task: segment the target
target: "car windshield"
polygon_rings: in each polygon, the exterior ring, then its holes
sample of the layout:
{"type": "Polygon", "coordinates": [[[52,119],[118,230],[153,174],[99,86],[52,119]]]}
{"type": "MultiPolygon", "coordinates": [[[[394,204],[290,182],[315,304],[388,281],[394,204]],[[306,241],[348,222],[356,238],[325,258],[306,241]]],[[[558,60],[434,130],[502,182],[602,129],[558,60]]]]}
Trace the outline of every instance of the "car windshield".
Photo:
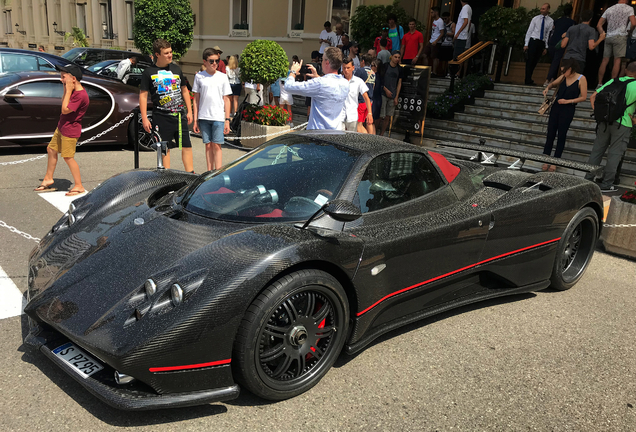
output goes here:
{"type": "Polygon", "coordinates": [[[240,159],[219,170],[201,177],[190,187],[183,199],[185,209],[194,213],[213,218],[246,222],[291,221],[307,219],[324,204],[337,196],[348,176],[354,163],[360,154],[356,151],[308,137],[289,136],[273,140],[240,159]]]}
{"type": "Polygon", "coordinates": [[[66,52],[61,55],[62,57],[71,61],[74,61],[84,50],[81,48],[74,48],[66,52]]]}

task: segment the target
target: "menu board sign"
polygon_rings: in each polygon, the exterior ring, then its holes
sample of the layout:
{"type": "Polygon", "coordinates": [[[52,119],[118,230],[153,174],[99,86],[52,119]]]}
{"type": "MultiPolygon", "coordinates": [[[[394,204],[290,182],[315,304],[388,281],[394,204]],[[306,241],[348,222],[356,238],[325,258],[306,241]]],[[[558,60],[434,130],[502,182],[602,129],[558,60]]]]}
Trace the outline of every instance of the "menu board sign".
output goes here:
{"type": "Polygon", "coordinates": [[[391,129],[396,131],[422,133],[426,111],[430,79],[430,67],[426,66],[408,66],[402,65],[403,69],[403,76],[401,88],[398,99],[391,129]]]}

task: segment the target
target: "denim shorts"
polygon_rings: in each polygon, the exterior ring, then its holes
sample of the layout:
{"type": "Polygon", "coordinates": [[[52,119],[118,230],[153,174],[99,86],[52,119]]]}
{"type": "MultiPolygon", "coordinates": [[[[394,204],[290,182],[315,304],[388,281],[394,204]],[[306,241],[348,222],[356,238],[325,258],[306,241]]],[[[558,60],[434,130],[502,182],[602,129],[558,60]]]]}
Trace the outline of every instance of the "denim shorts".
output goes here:
{"type": "Polygon", "coordinates": [[[202,136],[202,141],[206,144],[211,142],[219,144],[224,144],[224,122],[220,121],[216,121],[200,119],[199,118],[198,123],[202,136]]]}

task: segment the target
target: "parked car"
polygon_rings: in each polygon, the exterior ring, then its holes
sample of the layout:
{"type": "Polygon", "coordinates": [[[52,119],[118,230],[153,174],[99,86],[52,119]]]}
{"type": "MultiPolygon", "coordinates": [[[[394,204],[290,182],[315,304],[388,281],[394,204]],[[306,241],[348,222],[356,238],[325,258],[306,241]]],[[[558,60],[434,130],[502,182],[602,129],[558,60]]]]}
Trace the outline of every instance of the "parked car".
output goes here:
{"type": "MultiPolygon", "coordinates": [[[[47,72],[35,71],[0,75],[0,146],[23,146],[48,144],[59,120],[63,88],[59,72],[47,72]]],[[[89,96],[90,104],[82,122],[83,127],[81,140],[89,138],[109,128],[124,118],[138,106],[138,89],[113,80],[85,74],[81,82],[89,96]]],[[[92,142],[96,144],[124,144],[133,142],[135,116],[130,121],[92,142]]],[[[152,139],[140,126],[139,131],[141,145],[146,148],[152,139]]]]}
{"type": "MultiPolygon", "coordinates": [[[[86,70],[96,73],[98,75],[117,79],[117,75],[116,70],[121,60],[106,60],[88,67],[86,70]]],[[[139,87],[141,80],[141,76],[144,70],[152,64],[138,61],[132,68],[128,76],[127,84],[132,86],[139,87]]]]}
{"type": "Polygon", "coordinates": [[[48,53],[20,49],[6,48],[0,48],[0,75],[9,73],[33,71],[57,71],[56,66],[64,66],[70,63],[68,59],[48,53]]]}
{"type": "Polygon", "coordinates": [[[121,60],[135,56],[141,61],[152,65],[152,59],[148,56],[138,53],[130,51],[97,48],[83,47],[78,47],[70,50],[63,54],[62,57],[83,67],[88,67],[100,62],[107,60],[121,60]]]}
{"type": "Polygon", "coordinates": [[[380,136],[332,131],[309,131],[277,137],[223,168],[199,176],[175,170],[133,170],[112,177],[75,203],[42,239],[29,258],[28,303],[25,308],[32,326],[24,343],[38,349],[94,395],[121,409],[148,409],[187,406],[237,398],[240,385],[261,398],[280,401],[310,390],[328,371],[342,351],[357,353],[379,336],[408,323],[480,300],[552,288],[566,291],[581,279],[594,253],[604,209],[598,185],[577,177],[551,172],[528,173],[449,158],[437,152],[380,136]]]}

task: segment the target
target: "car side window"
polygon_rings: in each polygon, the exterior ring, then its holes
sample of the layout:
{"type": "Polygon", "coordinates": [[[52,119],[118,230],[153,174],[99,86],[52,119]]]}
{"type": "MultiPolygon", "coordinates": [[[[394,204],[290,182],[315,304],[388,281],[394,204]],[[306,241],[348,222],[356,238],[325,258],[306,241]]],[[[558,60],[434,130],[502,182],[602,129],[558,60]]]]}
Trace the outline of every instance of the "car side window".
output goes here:
{"type": "Polygon", "coordinates": [[[54,98],[61,99],[63,95],[63,84],[59,80],[51,81],[40,81],[23,84],[18,86],[18,89],[27,97],[50,98],[54,98]]]}
{"type": "Polygon", "coordinates": [[[90,100],[92,101],[102,99],[109,100],[110,98],[107,93],[100,89],[92,86],[89,84],[85,84],[84,87],[90,100]]]}
{"type": "Polygon", "coordinates": [[[127,53],[123,53],[110,51],[106,51],[105,54],[105,60],[120,60],[126,58],[128,54],[127,53]]]}
{"type": "Polygon", "coordinates": [[[84,65],[91,65],[102,61],[104,56],[103,57],[103,52],[96,50],[88,50],[81,54],[81,55],[78,60],[81,60],[84,65]]]}
{"type": "Polygon", "coordinates": [[[39,70],[44,71],[54,71],[56,70],[54,66],[52,66],[49,62],[42,58],[38,57],[38,64],[39,70]]]}
{"type": "Polygon", "coordinates": [[[2,69],[1,69],[3,73],[17,72],[26,71],[31,71],[38,70],[38,65],[37,58],[31,55],[17,54],[11,54],[3,53],[1,55],[2,69]]]}
{"type": "Polygon", "coordinates": [[[425,155],[419,153],[401,152],[381,155],[377,157],[368,165],[357,189],[355,203],[359,205],[362,213],[383,209],[418,198],[444,186],[440,176],[425,155]]]}

